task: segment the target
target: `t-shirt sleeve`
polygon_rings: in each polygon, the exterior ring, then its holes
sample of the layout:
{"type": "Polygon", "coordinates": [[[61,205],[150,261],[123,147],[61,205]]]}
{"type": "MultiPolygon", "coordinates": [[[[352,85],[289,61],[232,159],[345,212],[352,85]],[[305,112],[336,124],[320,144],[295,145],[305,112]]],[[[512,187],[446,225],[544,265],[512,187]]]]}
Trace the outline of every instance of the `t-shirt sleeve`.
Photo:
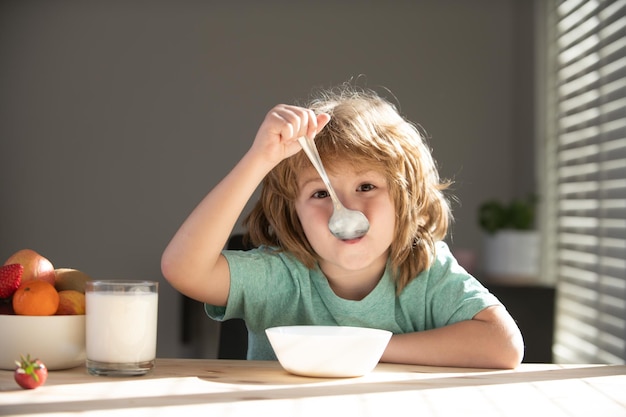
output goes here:
{"type": "Polygon", "coordinates": [[[458,322],[471,319],[478,313],[489,306],[501,305],[500,301],[483,286],[479,281],[464,270],[453,257],[446,245],[438,245],[435,263],[429,270],[429,287],[427,291],[427,296],[430,300],[432,324],[435,328],[449,325],[458,322]]]}
{"type": "MultiPolygon", "coordinates": [[[[220,321],[235,318],[241,318],[241,306],[239,300],[242,298],[241,293],[243,289],[241,283],[241,278],[247,274],[251,264],[255,263],[256,258],[255,254],[256,250],[252,251],[236,251],[224,250],[222,253],[227,260],[230,272],[230,287],[228,299],[226,306],[217,306],[205,303],[205,311],[210,318],[220,321]]],[[[250,285],[254,285],[254,280],[250,280],[250,285]]],[[[263,268],[259,264],[256,268],[263,268]]]]}
{"type": "Polygon", "coordinates": [[[219,321],[235,318],[245,318],[247,309],[252,309],[259,314],[267,311],[271,305],[271,309],[280,308],[275,303],[280,303],[281,293],[290,291],[289,281],[285,280],[285,271],[291,267],[286,263],[285,256],[270,256],[272,249],[264,247],[246,251],[234,251],[226,250],[222,252],[228,262],[230,273],[230,288],[226,307],[205,304],[205,311],[209,317],[219,321]],[[272,297],[273,302],[268,306],[268,296],[272,297]]]}

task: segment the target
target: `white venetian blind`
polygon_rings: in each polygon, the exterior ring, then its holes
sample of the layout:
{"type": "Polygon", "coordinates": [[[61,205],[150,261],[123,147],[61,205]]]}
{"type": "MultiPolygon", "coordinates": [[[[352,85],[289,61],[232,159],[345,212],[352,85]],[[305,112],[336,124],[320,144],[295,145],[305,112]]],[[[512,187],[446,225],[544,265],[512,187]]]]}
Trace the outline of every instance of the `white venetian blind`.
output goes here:
{"type": "Polygon", "coordinates": [[[548,12],[548,61],[552,65],[548,104],[552,125],[544,146],[547,178],[545,232],[549,269],[555,276],[557,292],[554,352],[554,362],[626,363],[626,0],[552,0],[548,12]]]}

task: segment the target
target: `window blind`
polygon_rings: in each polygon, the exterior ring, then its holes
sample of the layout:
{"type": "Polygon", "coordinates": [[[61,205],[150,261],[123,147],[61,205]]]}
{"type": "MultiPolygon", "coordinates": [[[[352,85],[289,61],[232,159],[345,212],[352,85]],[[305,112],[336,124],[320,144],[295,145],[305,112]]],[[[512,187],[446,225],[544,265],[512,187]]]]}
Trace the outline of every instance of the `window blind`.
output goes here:
{"type": "Polygon", "coordinates": [[[547,248],[544,272],[555,275],[557,295],[553,354],[556,363],[626,363],[626,0],[551,0],[547,10],[547,61],[549,65],[547,110],[550,127],[543,147],[545,166],[544,242],[547,248]]]}

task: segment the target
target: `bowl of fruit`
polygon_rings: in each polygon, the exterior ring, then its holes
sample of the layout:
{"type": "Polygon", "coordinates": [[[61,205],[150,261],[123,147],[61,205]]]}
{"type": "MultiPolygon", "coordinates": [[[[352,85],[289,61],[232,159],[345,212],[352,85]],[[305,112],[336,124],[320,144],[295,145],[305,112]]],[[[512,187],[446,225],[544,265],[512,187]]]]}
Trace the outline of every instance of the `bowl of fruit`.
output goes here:
{"type": "Polygon", "coordinates": [[[0,339],[0,370],[14,370],[21,358],[30,356],[33,360],[37,359],[44,363],[49,370],[67,369],[84,364],[86,358],[85,345],[85,307],[84,284],[90,277],[79,270],[67,268],[55,269],[50,261],[33,250],[23,249],[10,256],[0,269],[0,327],[4,336],[0,339]]]}

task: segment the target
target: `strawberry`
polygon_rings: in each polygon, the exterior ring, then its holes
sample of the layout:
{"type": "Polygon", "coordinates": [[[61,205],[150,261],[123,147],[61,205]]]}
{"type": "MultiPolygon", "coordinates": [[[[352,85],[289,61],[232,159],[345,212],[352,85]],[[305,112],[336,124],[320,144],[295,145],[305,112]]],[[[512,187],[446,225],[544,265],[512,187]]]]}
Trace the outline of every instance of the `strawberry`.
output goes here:
{"type": "Polygon", "coordinates": [[[45,365],[38,359],[32,360],[28,354],[26,358],[21,355],[21,361],[16,361],[17,368],[14,372],[14,380],[24,389],[34,389],[44,384],[47,378],[48,371],[45,365]]]}
{"type": "Polygon", "coordinates": [[[22,276],[24,269],[23,265],[16,263],[14,264],[0,266],[0,298],[7,298],[11,297],[20,285],[22,276]]]}

